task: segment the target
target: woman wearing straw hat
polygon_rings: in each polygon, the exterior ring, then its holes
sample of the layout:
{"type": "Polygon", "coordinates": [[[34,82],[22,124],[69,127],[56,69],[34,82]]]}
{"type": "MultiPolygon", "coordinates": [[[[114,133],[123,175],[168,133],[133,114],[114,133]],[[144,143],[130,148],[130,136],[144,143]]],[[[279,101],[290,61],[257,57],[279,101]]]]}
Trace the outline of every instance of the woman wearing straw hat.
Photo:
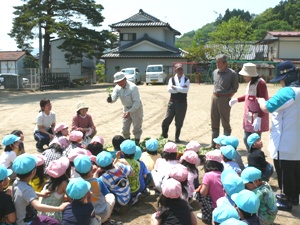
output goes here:
{"type": "Polygon", "coordinates": [[[244,133],[244,142],[246,147],[249,153],[249,149],[247,143],[247,137],[253,133],[257,133],[260,137],[262,132],[265,132],[269,130],[269,117],[268,113],[264,113],[260,108],[258,103],[257,98],[263,98],[268,101],[268,92],[267,88],[266,83],[263,79],[259,77],[257,72],[256,65],[252,63],[244,63],[242,70],[238,73],[244,77],[244,81],[248,82],[245,95],[238,98],[235,98],[229,101],[230,107],[239,102],[245,102],[244,107],[243,125],[244,133]]]}

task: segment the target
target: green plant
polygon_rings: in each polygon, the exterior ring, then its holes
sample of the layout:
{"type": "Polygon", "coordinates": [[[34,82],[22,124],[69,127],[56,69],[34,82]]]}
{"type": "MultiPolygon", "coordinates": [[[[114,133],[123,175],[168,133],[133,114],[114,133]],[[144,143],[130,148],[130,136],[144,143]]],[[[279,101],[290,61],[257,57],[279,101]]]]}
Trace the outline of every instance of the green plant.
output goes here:
{"type": "Polygon", "coordinates": [[[111,97],[111,95],[113,88],[111,85],[110,87],[106,88],[106,92],[107,92],[109,97],[111,97]]]}

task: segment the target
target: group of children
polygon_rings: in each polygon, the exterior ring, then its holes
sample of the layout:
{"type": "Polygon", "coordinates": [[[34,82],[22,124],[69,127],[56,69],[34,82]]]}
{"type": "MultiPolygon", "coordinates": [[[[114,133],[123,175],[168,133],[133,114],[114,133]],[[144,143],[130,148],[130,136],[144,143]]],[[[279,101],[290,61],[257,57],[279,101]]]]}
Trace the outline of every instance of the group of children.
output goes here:
{"type": "MultiPolygon", "coordinates": [[[[248,157],[248,164],[245,168],[237,149],[239,143],[238,139],[232,136],[220,136],[214,140],[218,148],[207,153],[203,165],[204,175],[199,177],[200,161],[198,153],[201,147],[197,141],[190,141],[186,146],[184,153],[179,157],[177,145],[172,142],[165,143],[161,156],[158,152],[158,142],[155,138],[147,140],[144,151],[131,140],[125,140],[120,134],[112,138],[113,151],[107,151],[103,149],[104,141],[101,136],[95,136],[87,143],[83,143],[84,133],[76,128],[69,133],[67,124],[59,123],[53,129],[53,138],[46,149],[40,154],[32,155],[25,153],[22,131],[15,131],[4,137],[2,143],[5,147],[0,157],[0,200],[9,203],[0,206],[0,218],[2,223],[11,224],[15,223],[21,224],[122,224],[110,219],[112,212],[119,212],[124,205],[135,205],[141,196],[149,195],[151,187],[159,197],[158,202],[158,211],[151,216],[151,224],[197,224],[197,220],[192,211],[191,202],[197,200],[201,203],[201,212],[196,215],[206,223],[222,224],[231,220],[243,221],[249,224],[272,224],[275,219],[277,211],[276,202],[273,192],[267,182],[273,171],[272,165],[266,162],[260,137],[256,134],[249,135],[247,142],[250,150],[248,157]],[[12,183],[12,189],[8,188],[8,183],[12,183]]],[[[95,130],[85,130],[95,134],[95,130]]]]}

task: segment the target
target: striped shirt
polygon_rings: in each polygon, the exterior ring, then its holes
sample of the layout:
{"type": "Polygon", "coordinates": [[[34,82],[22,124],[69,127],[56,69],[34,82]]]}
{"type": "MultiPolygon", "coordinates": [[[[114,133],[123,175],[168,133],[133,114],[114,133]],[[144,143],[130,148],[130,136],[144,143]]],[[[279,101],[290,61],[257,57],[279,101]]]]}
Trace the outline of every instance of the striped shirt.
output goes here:
{"type": "Polygon", "coordinates": [[[117,163],[113,169],[107,171],[101,176],[103,181],[111,192],[114,194],[117,200],[120,205],[126,205],[129,201],[131,196],[130,193],[130,187],[129,182],[127,178],[131,173],[132,172],[132,168],[123,164],[119,163],[117,163]]]}

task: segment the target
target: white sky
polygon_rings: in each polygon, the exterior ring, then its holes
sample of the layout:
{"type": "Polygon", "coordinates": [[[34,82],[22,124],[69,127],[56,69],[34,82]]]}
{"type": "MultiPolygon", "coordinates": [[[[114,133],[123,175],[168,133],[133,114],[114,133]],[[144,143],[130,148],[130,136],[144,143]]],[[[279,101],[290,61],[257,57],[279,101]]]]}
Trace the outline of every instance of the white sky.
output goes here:
{"type": "MultiPolygon", "coordinates": [[[[168,22],[170,26],[183,34],[193,30],[197,30],[206,24],[215,21],[215,20],[219,14],[224,15],[225,11],[229,8],[229,10],[238,9],[251,12],[249,13],[259,14],[268,8],[276,6],[282,0],[207,0],[205,1],[197,0],[121,0],[96,0],[96,2],[104,7],[102,14],[105,18],[102,28],[105,29],[109,29],[109,25],[125,19],[139,12],[140,9],[164,22],[168,22]]],[[[13,6],[21,5],[24,3],[20,0],[9,0],[1,4],[0,11],[1,19],[0,28],[0,51],[13,51],[18,50],[15,41],[6,34],[10,32],[12,26],[13,13],[14,9],[13,6]]],[[[34,48],[38,48],[38,39],[35,39],[33,46],[34,48]]]]}

